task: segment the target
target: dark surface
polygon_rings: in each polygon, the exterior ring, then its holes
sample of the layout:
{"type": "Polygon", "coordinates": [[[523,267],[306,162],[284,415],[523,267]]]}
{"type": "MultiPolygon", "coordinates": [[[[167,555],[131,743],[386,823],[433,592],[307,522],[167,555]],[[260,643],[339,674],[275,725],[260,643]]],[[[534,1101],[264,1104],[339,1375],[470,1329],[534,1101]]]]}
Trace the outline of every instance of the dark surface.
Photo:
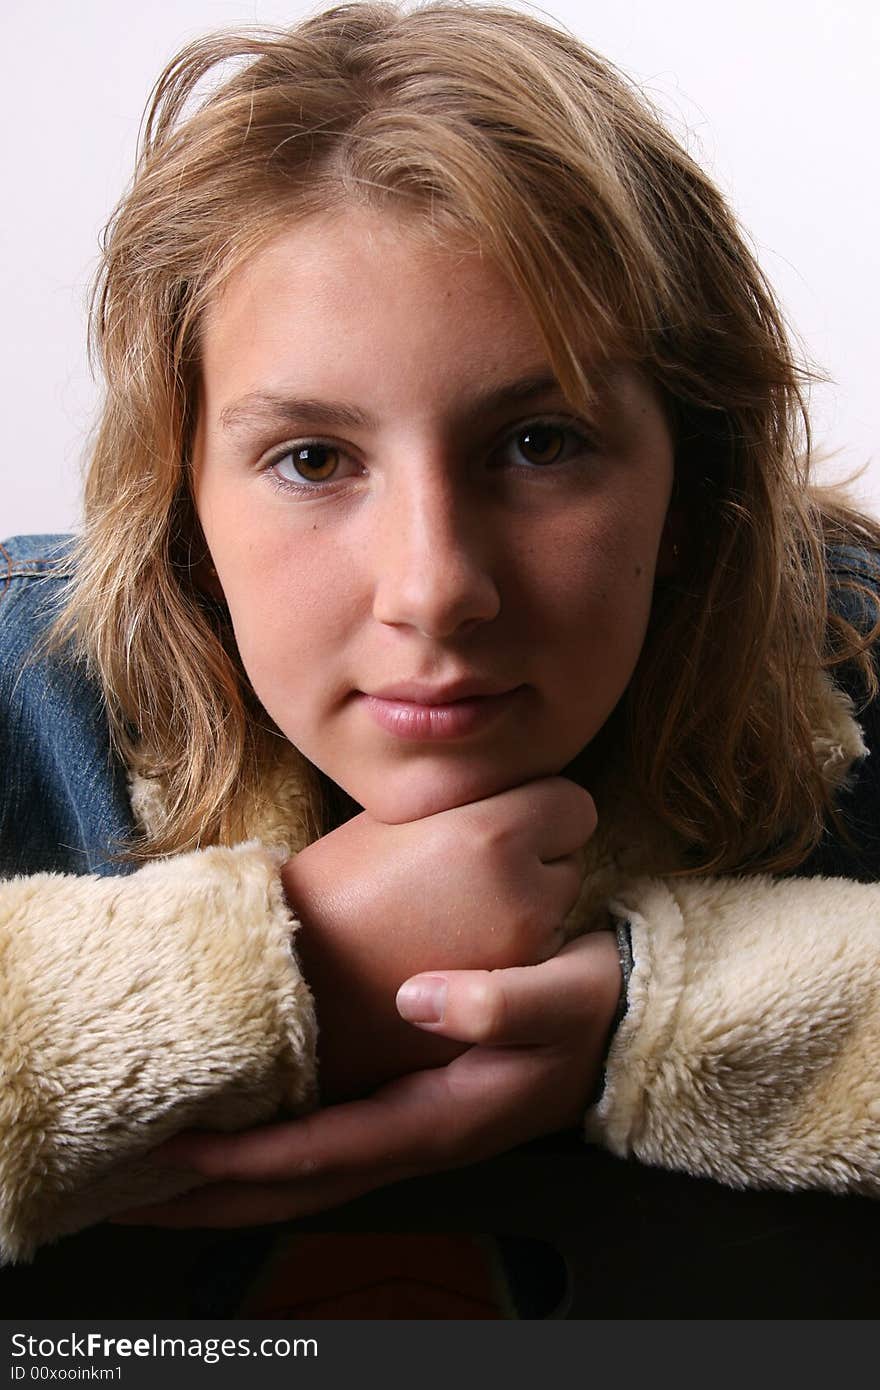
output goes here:
{"type": "MultiPolygon", "coordinates": [[[[873,1318],[878,1310],[877,1248],[880,1235],[880,1205],[870,1199],[821,1193],[735,1192],[712,1183],[619,1161],[599,1150],[585,1149],[577,1136],[558,1136],[473,1168],[398,1185],[301,1223],[299,1229],[470,1231],[541,1238],[566,1255],[574,1272],[574,1288],[568,1318],[873,1318]]],[[[42,1250],[34,1264],[0,1271],[0,1305],[4,1317],[233,1317],[240,1295],[278,1231],[277,1227],[245,1232],[166,1232],[144,1228],[101,1226],[42,1250]]],[[[552,1260],[531,1272],[527,1247],[520,1247],[517,1259],[524,1311],[542,1307],[542,1282],[549,1302],[559,1273],[552,1260]]]]}

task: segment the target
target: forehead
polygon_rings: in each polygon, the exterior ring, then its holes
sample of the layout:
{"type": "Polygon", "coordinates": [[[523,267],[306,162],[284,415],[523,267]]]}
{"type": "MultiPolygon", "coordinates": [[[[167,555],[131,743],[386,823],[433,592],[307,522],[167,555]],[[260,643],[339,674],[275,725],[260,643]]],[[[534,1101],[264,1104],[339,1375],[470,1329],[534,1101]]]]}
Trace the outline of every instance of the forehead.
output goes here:
{"type": "Polygon", "coordinates": [[[286,226],[233,271],[208,308],[202,327],[206,355],[226,340],[253,341],[258,332],[272,334],[273,322],[292,348],[304,337],[302,323],[325,322],[324,334],[400,333],[404,338],[439,334],[457,324],[475,340],[486,326],[494,326],[500,338],[540,342],[540,330],[528,306],[497,264],[471,239],[448,232],[435,237],[423,218],[356,207],[313,216],[286,226]]]}
{"type": "MultiPolygon", "coordinates": [[[[419,401],[443,409],[444,401],[487,396],[509,381],[554,377],[553,355],[530,306],[496,261],[472,238],[446,230],[438,236],[423,217],[351,206],[289,223],[233,271],[207,311],[201,337],[202,399],[213,414],[223,414],[234,400],[256,393],[328,395],[391,413],[419,401]]],[[[594,361],[588,373],[593,399],[579,404],[593,410],[618,393],[624,377],[632,376],[621,364],[594,361]]]]}

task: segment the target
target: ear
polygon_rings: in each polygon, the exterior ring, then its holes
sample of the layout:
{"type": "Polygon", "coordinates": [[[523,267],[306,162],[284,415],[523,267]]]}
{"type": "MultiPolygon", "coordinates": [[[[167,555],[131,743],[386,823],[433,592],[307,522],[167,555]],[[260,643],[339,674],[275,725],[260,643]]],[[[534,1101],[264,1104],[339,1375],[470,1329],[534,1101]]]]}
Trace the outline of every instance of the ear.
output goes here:
{"type": "Polygon", "coordinates": [[[655,575],[656,579],[668,579],[679,573],[682,566],[682,553],[684,546],[685,518],[681,505],[673,503],[668,510],[661,538],[655,575]]]}

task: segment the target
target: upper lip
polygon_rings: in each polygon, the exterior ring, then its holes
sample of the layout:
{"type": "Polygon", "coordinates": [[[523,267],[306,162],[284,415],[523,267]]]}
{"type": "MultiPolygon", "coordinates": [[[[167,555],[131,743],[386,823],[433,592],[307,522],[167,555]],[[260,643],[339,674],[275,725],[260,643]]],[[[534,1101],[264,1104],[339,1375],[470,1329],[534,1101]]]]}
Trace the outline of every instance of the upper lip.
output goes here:
{"type": "Polygon", "coordinates": [[[426,705],[438,705],[465,699],[506,694],[517,686],[479,678],[463,678],[441,684],[431,684],[421,681],[403,681],[366,693],[374,698],[403,701],[426,705]]]}

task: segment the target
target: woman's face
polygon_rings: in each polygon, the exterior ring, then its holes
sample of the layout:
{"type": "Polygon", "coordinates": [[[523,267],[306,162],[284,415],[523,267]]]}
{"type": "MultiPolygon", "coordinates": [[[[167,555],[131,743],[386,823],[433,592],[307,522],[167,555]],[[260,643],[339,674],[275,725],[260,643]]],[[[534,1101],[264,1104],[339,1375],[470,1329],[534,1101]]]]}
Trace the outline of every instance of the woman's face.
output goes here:
{"type": "Polygon", "coordinates": [[[393,214],[351,209],[288,229],[235,274],[204,324],[202,393],[193,456],[193,494],[245,668],[262,705],[286,737],[376,818],[392,822],[415,819],[561,770],[599,731],[630,681],[645,635],[673,475],[673,446],[656,393],[636,372],[622,369],[606,378],[596,420],[577,418],[555,382],[537,328],[522,300],[494,265],[469,247],[432,246],[393,214]]]}

